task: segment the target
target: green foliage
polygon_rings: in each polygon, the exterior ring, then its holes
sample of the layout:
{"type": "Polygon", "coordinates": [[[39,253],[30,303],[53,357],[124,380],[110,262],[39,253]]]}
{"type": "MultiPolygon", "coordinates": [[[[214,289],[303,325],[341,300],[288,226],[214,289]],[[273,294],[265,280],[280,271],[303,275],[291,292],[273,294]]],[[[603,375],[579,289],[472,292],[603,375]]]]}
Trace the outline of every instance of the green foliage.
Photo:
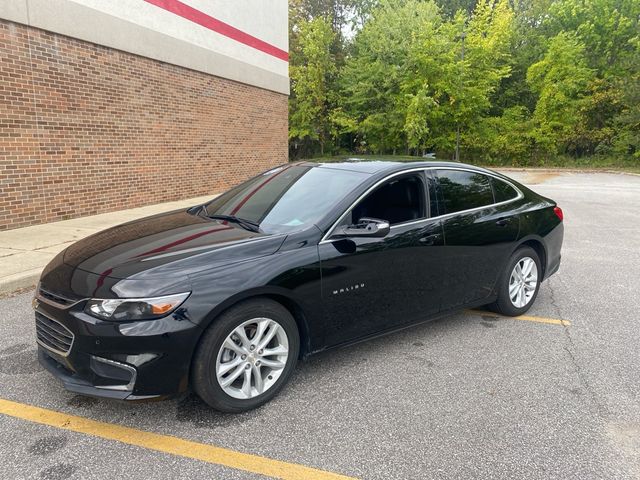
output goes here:
{"type": "Polygon", "coordinates": [[[403,86],[410,71],[411,56],[407,44],[412,42],[412,38],[420,27],[435,28],[439,21],[438,10],[435,3],[410,0],[405,2],[388,0],[373,12],[372,17],[354,39],[353,52],[341,72],[341,88],[340,96],[343,101],[344,112],[350,118],[357,141],[356,148],[374,152],[392,151],[406,147],[406,140],[404,132],[407,100],[403,92],[403,86]]]}
{"type": "Polygon", "coordinates": [[[512,37],[513,15],[506,0],[493,1],[483,0],[477,4],[472,16],[468,19],[460,11],[453,21],[439,24],[437,28],[416,32],[416,40],[410,49],[415,67],[406,82],[409,100],[406,128],[410,147],[431,148],[441,151],[454,149],[456,133],[460,128],[469,138],[477,125],[477,119],[487,115],[491,106],[491,98],[503,79],[510,74],[509,45],[512,37]]]}
{"type": "Polygon", "coordinates": [[[290,119],[289,136],[290,140],[305,142],[316,141],[320,144],[321,154],[329,135],[329,113],[328,109],[330,93],[329,88],[332,78],[337,72],[333,57],[330,51],[330,47],[334,40],[334,33],[328,21],[321,17],[300,24],[300,50],[296,53],[297,61],[289,68],[293,94],[290,103],[290,119]]]}
{"type": "Polygon", "coordinates": [[[530,163],[528,159],[535,143],[532,121],[529,110],[523,106],[517,105],[505,109],[500,116],[487,116],[482,118],[474,129],[466,137],[469,152],[476,158],[482,158],[485,162],[498,164],[505,159],[517,159],[519,164],[526,165],[530,163]]]}
{"type": "Polygon", "coordinates": [[[636,0],[563,0],[555,2],[550,5],[548,15],[545,19],[545,26],[554,33],[562,31],[574,33],[587,48],[586,52],[590,66],[597,69],[600,75],[615,75],[622,64],[631,56],[637,54],[629,40],[638,35],[638,20],[640,16],[640,2],[636,0]]]}
{"type": "Polygon", "coordinates": [[[290,36],[292,93],[290,99],[290,133],[292,158],[325,152],[387,153],[436,151],[439,157],[452,157],[458,141],[462,159],[493,163],[510,162],[526,165],[552,163],[555,157],[566,159],[593,156],[640,161],[640,0],[291,0],[290,5],[290,36]]]}
{"type": "Polygon", "coordinates": [[[633,50],[625,69],[625,74],[616,80],[615,90],[621,93],[619,113],[611,120],[613,133],[610,146],[604,145],[601,151],[614,154],[621,157],[630,156],[635,159],[640,167],[640,34],[629,40],[633,50]]]}
{"type": "Polygon", "coordinates": [[[578,127],[584,123],[583,112],[590,100],[587,96],[589,87],[595,77],[594,71],[587,67],[584,45],[573,34],[562,32],[550,40],[549,47],[543,59],[529,67],[527,74],[527,80],[533,91],[538,94],[538,100],[533,114],[534,136],[537,144],[545,151],[556,153],[578,127]]]}

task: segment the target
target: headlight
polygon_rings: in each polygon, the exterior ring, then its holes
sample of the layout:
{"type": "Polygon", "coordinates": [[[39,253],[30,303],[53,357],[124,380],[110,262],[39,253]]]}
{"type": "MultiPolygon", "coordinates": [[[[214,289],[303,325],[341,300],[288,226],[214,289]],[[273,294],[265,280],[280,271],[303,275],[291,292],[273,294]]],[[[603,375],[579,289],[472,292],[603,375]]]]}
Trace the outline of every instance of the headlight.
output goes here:
{"type": "Polygon", "coordinates": [[[190,292],[153,298],[97,299],[90,299],[85,306],[85,312],[95,317],[115,321],[149,320],[166,316],[172,312],[188,298],[190,292]]]}

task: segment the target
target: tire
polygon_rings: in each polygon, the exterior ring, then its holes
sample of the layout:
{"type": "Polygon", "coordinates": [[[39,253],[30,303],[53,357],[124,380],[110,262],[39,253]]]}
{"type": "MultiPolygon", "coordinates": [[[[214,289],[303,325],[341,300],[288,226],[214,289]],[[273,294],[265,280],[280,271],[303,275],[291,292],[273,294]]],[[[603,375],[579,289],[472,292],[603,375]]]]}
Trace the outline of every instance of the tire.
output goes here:
{"type": "MultiPolygon", "coordinates": [[[[508,262],[498,281],[498,296],[496,301],[488,307],[492,310],[505,316],[518,316],[523,314],[528,311],[535,301],[537,297],[542,278],[542,272],[541,263],[538,255],[534,249],[528,246],[524,246],[519,248],[513,253],[508,262]],[[512,300],[512,296],[510,296],[510,287],[513,286],[515,291],[521,290],[514,284],[518,283],[517,278],[512,285],[512,275],[517,265],[529,265],[527,259],[532,260],[535,266],[536,280],[534,290],[524,287],[524,297],[516,297],[516,301],[512,300]]],[[[532,286],[532,282],[525,282],[527,285],[532,286]]]]}
{"type": "Polygon", "coordinates": [[[256,298],[238,304],[221,314],[206,330],[196,350],[192,367],[191,380],[194,391],[208,405],[222,412],[237,413],[257,408],[275,397],[290,377],[297,362],[300,346],[299,332],[295,320],[287,309],[277,302],[263,298],[256,298]],[[262,344],[256,338],[260,330],[265,334],[260,337],[262,341],[268,340],[269,335],[273,336],[260,351],[258,347],[262,344]],[[228,382],[232,380],[230,384],[223,387],[221,382],[228,382]],[[241,338],[241,332],[245,332],[245,339],[241,338]],[[283,352],[287,348],[286,359],[283,352]]]}

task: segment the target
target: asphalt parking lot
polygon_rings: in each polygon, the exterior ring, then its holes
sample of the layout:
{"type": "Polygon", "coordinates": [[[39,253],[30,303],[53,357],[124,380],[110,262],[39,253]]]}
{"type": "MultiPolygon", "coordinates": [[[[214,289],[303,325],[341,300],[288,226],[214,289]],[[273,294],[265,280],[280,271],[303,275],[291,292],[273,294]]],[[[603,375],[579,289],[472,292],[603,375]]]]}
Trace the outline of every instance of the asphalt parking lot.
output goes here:
{"type": "Polygon", "coordinates": [[[626,479],[640,477],[640,176],[612,174],[510,172],[511,176],[558,201],[565,214],[565,240],[561,270],[541,287],[539,298],[525,319],[513,320],[468,311],[346,349],[326,352],[300,364],[289,385],[272,403],[252,412],[233,416],[212,411],[193,396],[163,402],[130,404],[87,398],[68,393],[36,363],[31,291],[0,300],[0,412],[0,477],[9,479],[36,478],[205,478],[238,479],[268,478],[254,473],[270,466],[284,478],[331,478],[326,472],[367,479],[498,478],[626,479]],[[49,413],[42,413],[40,424],[24,419],[23,408],[9,401],[126,427],[131,445],[103,438],[110,427],[100,423],[87,434],[46,425],[49,413]],[[233,469],[222,465],[212,453],[206,462],[170,452],[173,440],[160,441],[168,436],[265,458],[239,455],[233,469]],[[317,469],[300,472],[296,464],[317,469]],[[160,434],[148,439],[144,432],[160,434]]]}

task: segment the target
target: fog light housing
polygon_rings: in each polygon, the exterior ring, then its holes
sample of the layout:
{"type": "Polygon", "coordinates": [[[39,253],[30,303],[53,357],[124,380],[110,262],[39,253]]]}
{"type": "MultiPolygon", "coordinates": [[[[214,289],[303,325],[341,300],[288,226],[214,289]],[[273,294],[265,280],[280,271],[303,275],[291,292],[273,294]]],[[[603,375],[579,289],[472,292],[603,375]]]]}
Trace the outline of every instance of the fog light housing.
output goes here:
{"type": "Polygon", "coordinates": [[[99,377],[115,383],[113,384],[95,385],[95,388],[107,390],[127,391],[132,392],[137,376],[137,372],[135,368],[126,364],[112,360],[95,356],[90,356],[90,369],[99,377]]]}

